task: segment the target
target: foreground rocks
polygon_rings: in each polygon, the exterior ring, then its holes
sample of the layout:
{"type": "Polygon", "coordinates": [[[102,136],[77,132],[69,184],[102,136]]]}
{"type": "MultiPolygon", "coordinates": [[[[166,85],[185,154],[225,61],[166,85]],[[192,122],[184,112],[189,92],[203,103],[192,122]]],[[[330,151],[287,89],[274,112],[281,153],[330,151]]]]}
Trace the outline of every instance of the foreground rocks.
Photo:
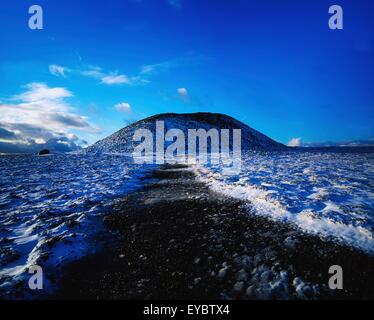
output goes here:
{"type": "Polygon", "coordinates": [[[45,155],[49,155],[50,153],[51,152],[47,149],[42,149],[44,150],[40,150],[37,154],[40,156],[45,155]]]}
{"type": "Polygon", "coordinates": [[[63,279],[57,298],[96,299],[319,299],[350,298],[374,298],[374,258],[348,247],[344,247],[330,241],[308,236],[288,225],[277,223],[253,214],[246,203],[214,193],[203,184],[196,181],[194,171],[182,166],[166,166],[150,173],[145,179],[151,181],[142,189],[129,195],[117,205],[116,212],[106,217],[105,222],[108,228],[117,234],[118,241],[107,245],[106,251],[70,265],[63,279]],[[328,270],[331,265],[341,265],[344,271],[344,290],[333,291],[328,288],[328,270]]]}

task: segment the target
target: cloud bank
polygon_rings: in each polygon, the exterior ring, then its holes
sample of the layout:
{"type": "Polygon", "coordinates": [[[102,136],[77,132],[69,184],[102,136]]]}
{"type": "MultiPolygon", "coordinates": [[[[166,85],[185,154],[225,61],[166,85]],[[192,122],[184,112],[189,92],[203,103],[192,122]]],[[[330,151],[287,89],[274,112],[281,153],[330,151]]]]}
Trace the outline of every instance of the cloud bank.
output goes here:
{"type": "Polygon", "coordinates": [[[25,91],[0,104],[0,152],[32,152],[43,145],[48,145],[53,149],[65,150],[78,148],[79,145],[84,145],[85,143],[72,133],[71,130],[90,132],[94,133],[100,131],[99,128],[89,122],[87,118],[76,113],[73,108],[66,100],[74,95],[65,88],[59,87],[51,88],[43,83],[30,83],[24,87],[25,91]]]}

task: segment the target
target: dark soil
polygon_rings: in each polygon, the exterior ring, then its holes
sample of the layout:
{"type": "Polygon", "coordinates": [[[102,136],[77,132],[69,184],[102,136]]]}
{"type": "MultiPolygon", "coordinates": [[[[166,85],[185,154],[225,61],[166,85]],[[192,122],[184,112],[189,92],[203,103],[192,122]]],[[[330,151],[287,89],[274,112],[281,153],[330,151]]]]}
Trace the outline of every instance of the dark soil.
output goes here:
{"type": "Polygon", "coordinates": [[[351,248],[339,245],[329,240],[307,235],[289,225],[278,223],[252,214],[247,203],[217,194],[195,179],[195,173],[184,166],[166,166],[149,174],[151,182],[142,189],[129,195],[118,204],[115,212],[104,219],[107,227],[118,234],[118,241],[108,244],[106,251],[83,259],[68,266],[61,282],[61,288],[54,298],[61,299],[353,299],[374,299],[374,258],[351,248]],[[343,268],[344,290],[332,290],[328,289],[329,269],[333,265],[339,265],[343,268]]]}

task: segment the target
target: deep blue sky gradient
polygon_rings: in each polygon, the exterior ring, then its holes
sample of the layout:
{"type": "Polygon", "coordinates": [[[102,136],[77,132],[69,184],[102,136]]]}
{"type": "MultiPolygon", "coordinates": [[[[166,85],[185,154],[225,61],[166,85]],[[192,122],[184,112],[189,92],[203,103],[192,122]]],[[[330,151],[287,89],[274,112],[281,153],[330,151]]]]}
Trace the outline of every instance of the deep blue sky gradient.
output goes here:
{"type": "Polygon", "coordinates": [[[70,100],[79,112],[104,130],[99,134],[78,133],[92,142],[115,131],[131,121],[162,112],[188,112],[205,111],[225,113],[245,122],[256,129],[285,144],[293,137],[298,137],[307,142],[338,141],[374,138],[374,0],[321,1],[317,0],[181,0],[180,5],[172,4],[167,0],[110,0],[100,1],[52,0],[14,1],[1,1],[0,18],[0,101],[22,92],[22,86],[34,82],[44,82],[50,87],[64,87],[75,94],[70,100]],[[135,86],[125,85],[107,86],[94,79],[71,73],[65,78],[51,75],[48,68],[52,63],[76,70],[92,65],[131,76],[138,76],[143,65],[157,65],[155,72],[143,76],[149,83],[135,86]],[[27,27],[28,7],[33,4],[42,5],[44,10],[44,31],[32,31],[27,27]],[[344,31],[333,31],[328,28],[328,7],[333,4],[340,4],[344,10],[344,31]],[[119,113],[113,106],[122,101],[131,104],[133,114],[119,113]],[[181,99],[175,90],[182,87],[188,89],[189,99],[181,99]]]}

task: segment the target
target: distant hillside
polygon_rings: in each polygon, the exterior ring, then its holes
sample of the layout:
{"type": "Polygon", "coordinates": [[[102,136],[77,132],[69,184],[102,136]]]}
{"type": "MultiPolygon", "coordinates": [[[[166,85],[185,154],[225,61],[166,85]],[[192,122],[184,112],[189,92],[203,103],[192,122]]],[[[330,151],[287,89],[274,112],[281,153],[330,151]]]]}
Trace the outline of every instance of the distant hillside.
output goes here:
{"type": "MultiPolygon", "coordinates": [[[[209,113],[198,113],[184,114],[167,113],[160,114],[144,119],[125,127],[117,132],[87,148],[87,151],[92,152],[127,153],[132,153],[134,145],[132,140],[134,132],[138,129],[148,129],[155,133],[155,127],[156,121],[164,121],[165,125],[165,131],[172,129],[179,129],[183,131],[187,137],[188,129],[198,129],[200,128],[208,130],[213,128],[218,130],[223,129],[241,129],[242,145],[242,150],[273,150],[286,149],[286,146],[271,139],[265,135],[253,129],[247,125],[229,116],[223,114],[209,113]]],[[[232,130],[229,135],[232,136],[232,130]]]]}

